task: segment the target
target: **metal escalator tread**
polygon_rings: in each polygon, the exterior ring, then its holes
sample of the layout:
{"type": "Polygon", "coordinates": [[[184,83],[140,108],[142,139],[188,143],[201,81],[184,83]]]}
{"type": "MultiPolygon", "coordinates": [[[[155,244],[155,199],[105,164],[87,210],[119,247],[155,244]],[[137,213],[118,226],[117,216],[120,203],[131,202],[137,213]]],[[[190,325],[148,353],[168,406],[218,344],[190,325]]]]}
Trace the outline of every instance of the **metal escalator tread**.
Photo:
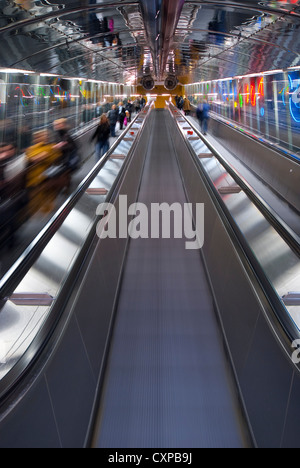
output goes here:
{"type": "MultiPolygon", "coordinates": [[[[130,241],[130,243],[121,290],[101,407],[100,424],[94,446],[104,448],[243,447],[242,433],[235,409],[236,402],[231,391],[220,337],[211,297],[200,255],[199,250],[185,250],[185,239],[139,239],[130,241]]],[[[156,111],[153,131],[146,160],[138,201],[149,205],[153,202],[185,203],[186,199],[171,139],[165,121],[166,111],[156,111]]]]}

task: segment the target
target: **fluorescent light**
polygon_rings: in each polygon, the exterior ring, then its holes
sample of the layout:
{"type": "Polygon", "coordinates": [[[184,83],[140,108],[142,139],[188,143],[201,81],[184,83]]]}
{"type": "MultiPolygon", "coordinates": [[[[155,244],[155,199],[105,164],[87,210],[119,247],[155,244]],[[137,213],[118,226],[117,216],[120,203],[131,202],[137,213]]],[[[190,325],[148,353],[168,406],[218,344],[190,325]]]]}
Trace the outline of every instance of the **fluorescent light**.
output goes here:
{"type": "Polygon", "coordinates": [[[60,76],[56,74],[44,73],[40,73],[40,76],[43,77],[58,77],[60,76]]]}
{"type": "Polygon", "coordinates": [[[261,73],[264,75],[270,75],[274,74],[283,73],[283,70],[282,69],[278,70],[280,69],[276,70],[272,70],[261,73]]]}
{"type": "Polygon", "coordinates": [[[18,69],[4,68],[0,68],[0,73],[4,73],[11,74],[15,73],[28,74],[33,74],[36,72],[32,71],[18,69]]]}
{"type": "Polygon", "coordinates": [[[87,81],[87,79],[85,78],[73,77],[69,77],[61,75],[59,75],[59,77],[65,80],[70,80],[70,81],[74,80],[81,81],[87,81]]]}

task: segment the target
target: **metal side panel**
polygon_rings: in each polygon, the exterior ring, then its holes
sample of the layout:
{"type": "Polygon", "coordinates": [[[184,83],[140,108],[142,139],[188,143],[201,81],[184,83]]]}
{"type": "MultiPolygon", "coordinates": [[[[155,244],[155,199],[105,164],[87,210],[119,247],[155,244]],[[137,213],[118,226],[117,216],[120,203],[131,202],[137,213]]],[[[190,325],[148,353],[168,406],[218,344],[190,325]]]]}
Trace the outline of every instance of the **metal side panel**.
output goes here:
{"type": "Polygon", "coordinates": [[[257,141],[221,122],[211,119],[210,125],[213,135],[217,137],[227,149],[237,155],[239,159],[265,183],[271,187],[284,200],[298,212],[300,208],[300,191],[299,187],[300,173],[300,168],[299,163],[283,156],[275,150],[271,149],[257,141]]]}

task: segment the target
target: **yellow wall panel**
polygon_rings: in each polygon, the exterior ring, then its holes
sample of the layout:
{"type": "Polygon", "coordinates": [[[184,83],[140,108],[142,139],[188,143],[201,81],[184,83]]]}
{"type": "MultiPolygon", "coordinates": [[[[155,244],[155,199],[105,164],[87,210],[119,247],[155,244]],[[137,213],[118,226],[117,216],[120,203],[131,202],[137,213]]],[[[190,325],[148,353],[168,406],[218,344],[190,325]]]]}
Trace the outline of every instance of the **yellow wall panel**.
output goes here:
{"type": "Polygon", "coordinates": [[[180,84],[174,89],[175,90],[169,91],[163,86],[165,85],[157,85],[149,92],[146,91],[142,86],[138,86],[137,89],[137,94],[139,94],[145,96],[149,95],[154,96],[156,97],[155,106],[155,108],[164,108],[165,106],[165,101],[170,99],[171,96],[172,100],[172,101],[175,105],[175,97],[176,95],[180,96],[184,96],[185,89],[183,88],[185,87],[180,84]]]}

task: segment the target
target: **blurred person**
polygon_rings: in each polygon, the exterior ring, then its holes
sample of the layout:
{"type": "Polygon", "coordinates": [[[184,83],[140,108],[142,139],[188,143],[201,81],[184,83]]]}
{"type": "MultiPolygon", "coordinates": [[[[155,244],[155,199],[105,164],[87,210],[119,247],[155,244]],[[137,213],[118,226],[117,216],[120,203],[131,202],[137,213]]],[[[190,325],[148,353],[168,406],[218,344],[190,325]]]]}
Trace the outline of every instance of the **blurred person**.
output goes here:
{"type": "Polygon", "coordinates": [[[182,96],[179,96],[178,101],[178,108],[181,112],[183,108],[183,105],[184,101],[182,96]]]}
{"type": "Polygon", "coordinates": [[[3,119],[5,120],[0,120],[0,142],[3,143],[3,142],[7,144],[14,144],[15,140],[16,140],[15,127],[14,122],[10,119],[3,119]]]}
{"type": "Polygon", "coordinates": [[[14,246],[15,232],[21,222],[21,211],[27,202],[25,187],[25,159],[24,155],[17,155],[15,145],[4,143],[0,145],[0,214],[1,224],[0,237],[2,241],[8,233],[8,237],[10,246],[14,246]]]}
{"type": "Polygon", "coordinates": [[[25,173],[26,163],[25,154],[17,155],[16,151],[16,147],[12,144],[2,143],[0,146],[0,201],[12,195],[16,194],[22,183],[25,179],[25,173]],[[19,184],[19,179],[23,180],[19,184]]]}
{"type": "Polygon", "coordinates": [[[17,180],[15,179],[21,176],[24,180],[25,177],[26,163],[26,157],[24,152],[20,154],[17,154],[16,149],[13,145],[9,145],[12,147],[12,151],[16,154],[11,158],[9,159],[8,163],[5,168],[5,177],[6,181],[10,183],[11,182],[17,180]]]}
{"type": "Polygon", "coordinates": [[[210,116],[209,117],[210,107],[206,98],[203,103],[202,112],[202,127],[201,131],[202,131],[204,135],[207,135],[208,125],[209,120],[210,116]]]}
{"type": "Polygon", "coordinates": [[[126,114],[126,110],[123,104],[123,102],[119,102],[118,107],[118,119],[120,126],[120,130],[124,129],[123,128],[124,121],[126,114]]]}
{"type": "Polygon", "coordinates": [[[183,103],[183,110],[186,116],[189,116],[190,115],[191,105],[190,107],[190,102],[187,97],[185,97],[183,103]]]}
{"type": "MultiPolygon", "coordinates": [[[[62,152],[58,147],[50,142],[49,134],[48,130],[42,130],[34,133],[33,138],[33,145],[26,150],[27,164],[27,174],[26,183],[29,190],[29,217],[40,211],[44,213],[50,213],[55,207],[55,199],[57,195],[57,186],[55,178],[49,174],[49,169],[58,164],[62,157],[62,152]]],[[[60,173],[57,173],[57,177],[59,177],[60,173]]]]}
{"type": "Polygon", "coordinates": [[[196,110],[196,114],[199,124],[199,126],[202,132],[203,122],[203,100],[201,99],[198,105],[196,110]]]}
{"type": "Polygon", "coordinates": [[[91,139],[91,141],[96,140],[96,161],[98,162],[103,155],[109,150],[110,125],[108,118],[106,114],[102,114],[101,119],[100,117],[100,122],[96,130],[91,139]]]}
{"type": "Polygon", "coordinates": [[[27,125],[25,125],[21,127],[19,137],[19,148],[21,152],[25,152],[27,148],[28,148],[31,146],[32,142],[32,133],[29,126],[27,125]]]}
{"type": "Polygon", "coordinates": [[[6,171],[9,164],[12,159],[15,155],[16,152],[14,146],[10,144],[6,143],[2,143],[0,146],[0,199],[4,197],[5,195],[6,188],[7,184],[6,171]]]}
{"type": "Polygon", "coordinates": [[[124,125],[126,128],[127,126],[130,121],[130,114],[128,110],[125,111],[124,125]]]}
{"type": "Polygon", "coordinates": [[[131,122],[132,113],[133,111],[133,107],[134,107],[131,101],[132,100],[128,100],[128,101],[125,107],[125,111],[129,113],[129,116],[127,118],[127,123],[130,122],[131,122]]]}
{"type": "Polygon", "coordinates": [[[67,119],[63,118],[54,121],[53,126],[55,132],[56,142],[56,147],[60,149],[62,153],[61,163],[65,169],[71,172],[75,171],[79,167],[80,161],[79,150],[75,140],[72,137],[69,132],[70,130],[67,119]]]}
{"type": "Polygon", "coordinates": [[[95,117],[97,118],[101,118],[100,117],[103,112],[103,109],[101,103],[102,102],[98,102],[96,106],[96,113],[95,117]]]}
{"type": "Polygon", "coordinates": [[[142,96],[140,100],[141,108],[143,109],[145,107],[146,103],[146,99],[142,96]]]}
{"type": "Polygon", "coordinates": [[[140,112],[141,108],[141,102],[139,98],[138,97],[134,100],[133,105],[135,109],[136,114],[138,114],[140,112]]]}
{"type": "Polygon", "coordinates": [[[108,114],[108,117],[110,125],[110,129],[111,137],[116,137],[116,124],[118,120],[118,113],[117,106],[114,104],[108,114]]]}
{"type": "Polygon", "coordinates": [[[207,100],[202,98],[197,108],[196,113],[201,131],[205,136],[207,133],[209,117],[210,107],[207,100]]]}

